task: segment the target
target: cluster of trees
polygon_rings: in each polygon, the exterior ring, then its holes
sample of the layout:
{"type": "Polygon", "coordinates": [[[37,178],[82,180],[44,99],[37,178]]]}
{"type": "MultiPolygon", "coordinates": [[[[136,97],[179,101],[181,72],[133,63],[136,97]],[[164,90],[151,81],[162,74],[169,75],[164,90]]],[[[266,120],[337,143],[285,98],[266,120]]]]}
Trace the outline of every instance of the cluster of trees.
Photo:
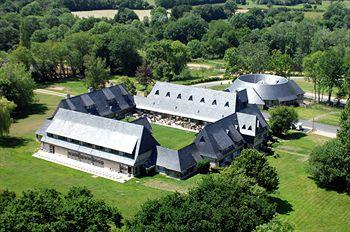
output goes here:
{"type": "Polygon", "coordinates": [[[62,194],[53,189],[47,189],[31,190],[25,191],[21,196],[16,197],[15,193],[7,190],[0,193],[0,231],[109,231],[112,225],[119,229],[122,225],[122,217],[116,208],[108,206],[105,202],[94,198],[92,194],[88,189],[80,187],[72,187],[66,194],[62,194]]]}
{"type": "Polygon", "coordinates": [[[309,163],[309,168],[310,172],[318,184],[324,187],[330,188],[341,191],[344,191],[350,194],[350,170],[349,172],[350,163],[350,103],[348,102],[340,117],[340,129],[337,135],[337,138],[327,142],[324,144],[315,148],[310,156],[309,163]]]}
{"type": "MultiPolygon", "coordinates": [[[[188,194],[175,193],[159,199],[150,201],[145,203],[133,219],[126,221],[126,227],[127,231],[236,231],[252,231],[258,226],[270,222],[273,218],[276,212],[276,208],[269,198],[267,193],[275,191],[278,187],[278,178],[275,169],[270,166],[267,161],[265,156],[253,149],[243,150],[239,157],[235,159],[231,166],[218,175],[210,175],[204,178],[198,187],[193,188],[188,194]]],[[[285,224],[281,226],[285,229],[285,224]]]]}
{"type": "Polygon", "coordinates": [[[275,5],[280,5],[291,6],[305,3],[308,4],[316,4],[320,5],[322,4],[322,0],[254,0],[257,4],[270,5],[268,6],[275,5]]]}
{"type": "Polygon", "coordinates": [[[156,7],[157,6],[163,7],[167,9],[172,8],[175,6],[184,5],[199,5],[210,4],[219,3],[223,3],[226,1],[224,0],[155,0],[156,7]]]}

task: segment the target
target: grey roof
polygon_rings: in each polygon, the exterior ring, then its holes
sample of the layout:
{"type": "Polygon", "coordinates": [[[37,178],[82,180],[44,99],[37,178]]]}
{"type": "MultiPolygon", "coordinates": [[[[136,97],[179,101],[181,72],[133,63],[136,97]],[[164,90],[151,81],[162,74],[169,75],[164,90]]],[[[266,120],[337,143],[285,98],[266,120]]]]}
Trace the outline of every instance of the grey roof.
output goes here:
{"type": "Polygon", "coordinates": [[[202,131],[197,134],[195,141],[198,150],[202,156],[207,157],[213,159],[220,160],[227,153],[236,149],[241,146],[243,146],[245,142],[242,136],[238,130],[238,121],[235,113],[228,116],[214,123],[208,125],[204,127],[202,131]]]}
{"type": "Polygon", "coordinates": [[[50,123],[45,130],[45,135],[42,140],[42,142],[52,142],[70,149],[76,146],[75,150],[124,163],[129,163],[127,164],[138,162],[138,155],[153,149],[158,144],[151,134],[149,130],[142,125],[135,124],[97,116],[64,109],[59,109],[50,123]],[[51,134],[56,135],[110,149],[135,155],[133,159],[113,154],[83,146],[81,146],[62,140],[49,137],[46,135],[51,134]]]}
{"type": "Polygon", "coordinates": [[[152,129],[151,125],[146,116],[138,118],[133,121],[131,121],[131,123],[141,125],[143,126],[150,131],[152,131],[152,129]]]}
{"type": "Polygon", "coordinates": [[[147,97],[134,96],[136,108],[162,113],[210,122],[214,122],[231,114],[236,111],[236,101],[237,95],[234,93],[207,89],[168,83],[166,82],[157,82],[150,93],[147,97]]]}
{"type": "Polygon", "coordinates": [[[156,165],[162,167],[166,168],[166,169],[178,172],[182,172],[196,165],[196,160],[196,159],[200,159],[197,155],[195,160],[193,153],[194,153],[196,149],[194,144],[185,147],[179,150],[174,150],[159,146],[157,146],[157,158],[156,165]]]}
{"type": "Polygon", "coordinates": [[[264,133],[268,130],[268,124],[265,119],[261,112],[256,105],[251,105],[250,103],[247,107],[236,113],[237,120],[238,124],[238,128],[237,128],[241,134],[252,136],[256,136],[257,134],[264,133]],[[250,128],[252,130],[247,130],[250,128]]]}
{"type": "Polygon", "coordinates": [[[227,90],[231,92],[234,92],[238,90],[247,89],[249,101],[249,103],[254,104],[262,105],[262,101],[269,100],[278,100],[282,101],[297,100],[298,96],[304,94],[304,91],[293,81],[287,80],[286,78],[274,75],[264,74],[251,74],[247,75],[243,75],[237,78],[233,83],[227,90]]]}
{"type": "Polygon", "coordinates": [[[45,120],[40,127],[36,132],[37,135],[44,136],[49,125],[51,124],[52,120],[48,119],[45,119],[45,120]]]}
{"type": "Polygon", "coordinates": [[[124,84],[121,84],[109,87],[108,87],[101,90],[97,90],[65,99],[62,100],[57,108],[62,108],[95,115],[102,116],[108,116],[114,113],[118,114],[123,111],[129,109],[133,108],[135,105],[132,97],[126,90],[124,84]]]}

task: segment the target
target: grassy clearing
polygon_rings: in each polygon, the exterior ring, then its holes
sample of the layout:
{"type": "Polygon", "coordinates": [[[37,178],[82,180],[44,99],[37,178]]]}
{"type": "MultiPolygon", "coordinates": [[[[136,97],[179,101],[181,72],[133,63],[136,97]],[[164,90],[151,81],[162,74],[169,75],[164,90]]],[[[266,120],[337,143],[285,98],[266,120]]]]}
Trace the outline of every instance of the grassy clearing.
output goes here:
{"type": "Polygon", "coordinates": [[[322,104],[312,104],[305,107],[297,107],[294,109],[298,112],[299,118],[309,120],[315,120],[315,122],[319,122],[330,125],[335,125],[335,126],[339,125],[339,120],[342,108],[333,107],[322,104]]]}
{"type": "Polygon", "coordinates": [[[221,84],[221,85],[209,87],[210,89],[217,90],[221,91],[226,89],[227,88],[231,86],[231,84],[221,84]]]}
{"type": "Polygon", "coordinates": [[[305,92],[314,93],[313,83],[305,80],[306,79],[296,79],[294,80],[305,92]]]}
{"type": "Polygon", "coordinates": [[[155,124],[152,124],[152,134],[161,145],[168,148],[177,150],[185,146],[190,144],[194,141],[196,134],[196,133],[179,129],[163,126],[155,124]]]}
{"type": "Polygon", "coordinates": [[[277,197],[279,216],[295,224],[297,231],[347,231],[350,227],[350,213],[349,209],[350,205],[350,197],[345,194],[341,194],[334,191],[329,191],[319,188],[307,173],[307,159],[310,152],[314,147],[321,144],[327,140],[327,138],[311,134],[312,135],[304,136],[298,133],[292,136],[295,139],[282,140],[275,149],[279,157],[277,158],[270,157],[269,159],[272,165],[275,166],[279,174],[280,182],[279,191],[273,196],[277,197]]]}
{"type": "MultiPolygon", "coordinates": [[[[82,11],[76,11],[71,13],[80,18],[86,18],[90,17],[99,18],[106,18],[113,19],[116,14],[117,14],[118,10],[109,9],[107,10],[100,10],[82,11]]],[[[146,16],[150,18],[150,14],[151,10],[133,10],[139,18],[141,20],[143,20],[146,16]]]]}
{"type": "Polygon", "coordinates": [[[322,19],[324,12],[304,12],[304,17],[307,19],[315,20],[319,20],[322,19]]]}

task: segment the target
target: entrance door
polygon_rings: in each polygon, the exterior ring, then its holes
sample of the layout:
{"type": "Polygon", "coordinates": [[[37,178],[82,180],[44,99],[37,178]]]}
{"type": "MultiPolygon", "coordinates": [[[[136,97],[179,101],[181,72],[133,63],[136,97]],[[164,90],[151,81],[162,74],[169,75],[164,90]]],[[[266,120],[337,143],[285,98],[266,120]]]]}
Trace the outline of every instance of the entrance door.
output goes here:
{"type": "Polygon", "coordinates": [[[50,148],[50,153],[55,153],[55,147],[52,145],[50,145],[49,150],[50,148]]]}

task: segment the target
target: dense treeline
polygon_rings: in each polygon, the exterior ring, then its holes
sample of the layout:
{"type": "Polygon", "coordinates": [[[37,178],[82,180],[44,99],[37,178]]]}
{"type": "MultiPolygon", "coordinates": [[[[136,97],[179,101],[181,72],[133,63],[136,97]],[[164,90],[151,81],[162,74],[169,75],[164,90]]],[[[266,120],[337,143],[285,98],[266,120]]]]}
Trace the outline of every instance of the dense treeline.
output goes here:
{"type": "MultiPolygon", "coordinates": [[[[185,63],[192,58],[224,58],[227,63],[226,72],[228,76],[246,73],[271,71],[279,75],[288,76],[293,71],[305,71],[314,83],[316,92],[320,95],[327,92],[329,96],[334,95],[333,88],[338,87],[337,97],[350,97],[349,84],[349,46],[350,36],[349,9],[340,3],[333,3],[325,13],[322,20],[305,20],[302,11],[283,8],[272,8],[267,10],[253,9],[246,13],[236,14],[237,5],[235,1],[228,0],[222,5],[205,5],[194,7],[187,5],[175,6],[170,14],[162,6],[152,9],[150,17],[141,22],[133,11],[127,8],[121,8],[113,19],[100,19],[92,18],[80,19],[72,15],[67,8],[50,0],[38,0],[25,2],[14,0],[15,10],[7,12],[9,1],[0,4],[3,12],[0,16],[0,47],[3,62],[22,66],[36,82],[48,81],[70,77],[86,78],[86,70],[98,74],[98,70],[91,68],[91,58],[99,61],[99,70],[104,73],[134,76],[138,67],[143,63],[150,69],[152,79],[169,81],[190,78],[185,63]],[[104,70],[101,64],[105,65],[104,70]]],[[[101,75],[99,83],[86,82],[102,87],[107,78],[101,75]]]]}
{"type": "Polygon", "coordinates": [[[225,3],[225,0],[155,0],[156,7],[157,6],[168,8],[166,9],[173,8],[174,6],[185,5],[201,5],[208,4],[221,3],[225,3]]]}
{"type": "Polygon", "coordinates": [[[308,4],[316,4],[320,5],[322,4],[322,0],[255,0],[254,2],[258,3],[256,4],[271,5],[279,5],[290,6],[307,3],[308,4]]]}
{"type": "Polygon", "coordinates": [[[82,0],[78,1],[72,0],[60,0],[64,6],[71,10],[72,11],[95,10],[106,9],[117,9],[121,7],[124,7],[132,9],[150,9],[151,7],[147,1],[145,0],[82,0]]]}

